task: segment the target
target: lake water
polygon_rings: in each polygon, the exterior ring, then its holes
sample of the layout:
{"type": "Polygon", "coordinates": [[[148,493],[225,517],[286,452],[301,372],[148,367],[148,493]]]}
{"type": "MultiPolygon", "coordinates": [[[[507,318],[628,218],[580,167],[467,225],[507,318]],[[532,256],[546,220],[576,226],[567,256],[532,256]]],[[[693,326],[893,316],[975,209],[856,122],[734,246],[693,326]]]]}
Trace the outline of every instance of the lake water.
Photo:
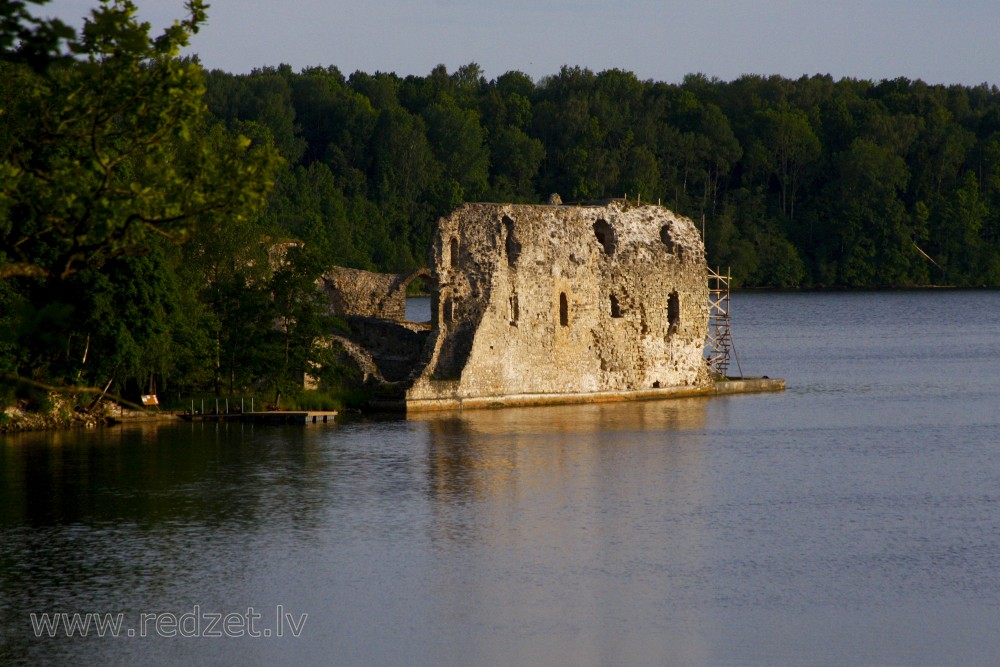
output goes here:
{"type": "Polygon", "coordinates": [[[202,424],[18,436],[0,440],[0,664],[669,665],[990,665],[1000,657],[1000,292],[901,292],[825,294],[735,294],[733,330],[742,372],[787,378],[786,393],[644,403],[513,409],[299,427],[202,424]],[[121,637],[35,637],[31,613],[122,614],[121,637]],[[208,624],[229,613],[229,628],[212,638],[208,624]]]}

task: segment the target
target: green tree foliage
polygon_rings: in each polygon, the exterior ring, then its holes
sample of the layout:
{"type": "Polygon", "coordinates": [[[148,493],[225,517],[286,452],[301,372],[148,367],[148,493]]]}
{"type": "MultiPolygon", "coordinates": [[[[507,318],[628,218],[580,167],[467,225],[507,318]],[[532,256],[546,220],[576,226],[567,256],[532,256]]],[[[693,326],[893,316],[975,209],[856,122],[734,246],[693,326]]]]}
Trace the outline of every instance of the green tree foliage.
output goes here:
{"type": "Polygon", "coordinates": [[[28,8],[28,4],[42,4],[48,0],[8,0],[0,6],[0,52],[8,62],[19,62],[27,64],[35,69],[43,69],[60,55],[66,43],[74,41],[75,31],[60,20],[52,19],[41,19],[32,15],[28,8]]]}
{"type": "Polygon", "coordinates": [[[268,364],[256,379],[274,393],[274,404],[280,405],[281,396],[295,396],[301,393],[306,372],[327,381],[337,372],[330,347],[324,343],[324,337],[329,335],[336,325],[323,295],[314,285],[326,266],[321,257],[311,252],[308,246],[290,245],[277,265],[271,283],[271,300],[275,326],[271,328],[275,345],[267,351],[268,364]]]}
{"type": "Polygon", "coordinates": [[[819,139],[815,134],[804,111],[800,109],[767,109],[762,112],[764,129],[762,139],[767,168],[779,183],[778,204],[781,211],[790,221],[794,220],[796,194],[802,183],[804,170],[819,157],[821,150],[819,139]]]}
{"type": "Polygon", "coordinates": [[[913,240],[907,225],[905,206],[899,196],[906,188],[909,176],[905,162],[891,150],[859,137],[848,150],[836,156],[835,162],[839,177],[833,183],[833,211],[840,221],[840,283],[851,286],[909,284],[909,263],[915,255],[912,246],[913,240]]]}
{"type": "Polygon", "coordinates": [[[201,363],[212,372],[201,380],[210,380],[209,388],[216,393],[229,393],[250,386],[259,368],[267,363],[266,355],[260,352],[264,342],[272,338],[273,317],[268,290],[272,272],[269,250],[274,240],[266,226],[257,220],[246,219],[222,226],[213,233],[195,235],[183,248],[184,259],[179,272],[184,283],[198,286],[197,303],[198,328],[209,338],[208,349],[200,357],[201,363]]]}
{"type": "Polygon", "coordinates": [[[301,168],[320,160],[329,166],[334,181],[323,180],[329,206],[312,197],[298,196],[297,221],[285,216],[281,226],[299,237],[302,221],[309,220],[309,239],[329,238],[339,260],[360,267],[400,272],[423,262],[435,219],[462,201],[485,199],[537,203],[556,191],[566,201],[586,201],[625,196],[663,203],[705,225],[710,263],[730,264],[741,285],[754,286],[995,284],[1000,264],[1000,97],[996,89],[935,86],[905,79],[876,82],[818,76],[799,78],[746,76],[729,83],[695,73],[676,84],[640,80],[629,72],[566,67],[536,83],[516,70],[488,82],[474,63],[450,72],[440,65],[425,77],[356,72],[346,79],[334,68],[283,74],[293,92],[294,126],[306,142],[301,168]],[[979,192],[973,198],[967,179],[974,177],[979,192]]]}
{"type": "Polygon", "coordinates": [[[974,173],[967,172],[949,198],[939,206],[937,215],[932,222],[930,243],[942,266],[944,280],[956,284],[974,284],[975,277],[991,271],[989,252],[983,238],[983,228],[989,210],[981,195],[978,179],[974,173]]]}
{"type": "Polygon", "coordinates": [[[515,70],[489,81],[474,62],[450,72],[443,64],[424,76],[355,72],[346,77],[336,68],[265,67],[240,75],[202,69],[176,55],[205,18],[201,1],[189,2],[189,18],[152,40],[128,0],[103,2],[80,37],[60,22],[34,19],[21,0],[0,6],[0,276],[0,371],[57,382],[148,388],[151,377],[162,392],[266,393],[270,403],[301,391],[303,375],[336,375],[324,338],[334,326],[314,285],[323,268],[332,264],[399,273],[424,265],[436,220],[462,202],[482,199],[535,203],[556,192],[568,203],[623,197],[660,202],[695,220],[705,233],[709,263],[731,268],[739,285],[764,287],[1000,285],[1000,92],[994,87],[934,86],[906,79],[875,82],[818,75],[794,80],[750,75],[728,82],[693,73],[677,84],[640,80],[631,72],[567,67],[537,82],[515,70]]]}
{"type": "Polygon", "coordinates": [[[68,41],[69,60],[55,57],[41,72],[16,63],[16,58],[0,59],[0,87],[5,101],[0,140],[0,277],[32,276],[64,278],[81,269],[127,253],[143,250],[149,236],[164,235],[182,241],[195,223],[206,224],[245,214],[262,200],[274,162],[267,152],[251,150],[247,139],[214,131],[201,99],[204,89],[199,65],[177,56],[206,17],[200,0],[189,2],[190,17],[153,40],[148,35],[148,24],[137,22],[132,1],[116,0],[95,8],[80,37],[68,41]]]}
{"type": "Polygon", "coordinates": [[[457,189],[459,201],[478,200],[484,195],[488,186],[488,156],[483,129],[479,121],[478,113],[470,109],[462,109],[454,105],[436,103],[426,108],[423,115],[428,127],[427,136],[436,158],[442,165],[444,178],[449,179],[449,189],[457,189]]]}
{"type": "Polygon", "coordinates": [[[0,240],[0,309],[8,325],[2,333],[0,371],[46,382],[141,388],[152,375],[170,376],[186,363],[182,343],[197,344],[199,324],[184,316],[193,294],[178,287],[176,257],[170,246],[206,229],[212,230],[256,216],[271,186],[280,159],[268,145],[252,146],[249,138],[226,131],[208,112],[203,101],[204,83],[199,64],[178,54],[205,20],[205,5],[199,0],[187,2],[189,16],[153,39],[148,25],[135,19],[136,7],[130,0],[108,0],[92,11],[79,36],[58,22],[34,20],[22,3],[6,4],[0,17],[0,240]]]}
{"type": "MultiPolygon", "coordinates": [[[[266,125],[273,136],[286,136],[291,126],[305,144],[301,159],[289,168],[299,176],[283,176],[268,215],[291,236],[327,245],[327,255],[353,266],[400,272],[423,263],[435,219],[463,201],[485,199],[536,203],[556,191],[568,202],[626,196],[661,202],[707,224],[710,261],[738,261],[735,269],[743,285],[920,284],[941,276],[918,250],[945,201],[937,193],[955,188],[954,159],[985,156],[969,144],[972,126],[934,131],[922,114],[935,112],[938,124],[953,118],[953,109],[964,109],[962,119],[973,124],[979,112],[952,91],[938,99],[937,89],[904,80],[883,84],[815,77],[792,81],[776,77],[745,77],[730,84],[694,74],[678,86],[639,80],[632,73],[567,67],[537,83],[518,71],[487,81],[474,63],[450,73],[441,65],[425,77],[356,72],[346,79],[334,68],[311,68],[292,75],[284,65],[241,76],[212,73],[211,105],[233,128],[249,121],[266,125]],[[902,190],[876,188],[871,197],[890,191],[902,210],[885,203],[891,219],[876,222],[892,232],[872,232],[862,213],[839,200],[853,188],[843,161],[858,158],[854,171],[867,169],[855,142],[861,138],[903,160],[908,176],[902,190]],[[291,92],[292,113],[263,118],[248,104],[231,101],[253,96],[254,78],[272,79],[279,76],[291,92]],[[888,268],[847,270],[845,266],[878,261],[892,259],[888,268]],[[891,237],[894,246],[868,255],[866,248],[891,237]],[[916,202],[924,201],[931,211],[925,219],[917,216],[916,202]],[[309,170],[312,194],[305,192],[301,169],[309,170]],[[318,162],[326,164],[333,178],[319,177],[318,162]],[[933,152],[921,138],[935,138],[933,152]]],[[[976,96],[981,106],[993,98],[976,96]]]]}

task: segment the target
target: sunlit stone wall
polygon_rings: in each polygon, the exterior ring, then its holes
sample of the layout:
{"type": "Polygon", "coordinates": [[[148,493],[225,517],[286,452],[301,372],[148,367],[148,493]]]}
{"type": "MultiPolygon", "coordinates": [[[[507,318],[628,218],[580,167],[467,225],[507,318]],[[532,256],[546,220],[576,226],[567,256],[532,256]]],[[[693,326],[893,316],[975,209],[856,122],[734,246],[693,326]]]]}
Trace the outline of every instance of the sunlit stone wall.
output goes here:
{"type": "Polygon", "coordinates": [[[432,253],[432,266],[439,286],[431,309],[436,335],[432,333],[427,366],[407,393],[407,402],[544,394],[627,392],[711,385],[702,356],[708,317],[708,296],[703,241],[692,222],[660,206],[641,206],[616,201],[597,206],[465,204],[440,222],[432,253]]]}

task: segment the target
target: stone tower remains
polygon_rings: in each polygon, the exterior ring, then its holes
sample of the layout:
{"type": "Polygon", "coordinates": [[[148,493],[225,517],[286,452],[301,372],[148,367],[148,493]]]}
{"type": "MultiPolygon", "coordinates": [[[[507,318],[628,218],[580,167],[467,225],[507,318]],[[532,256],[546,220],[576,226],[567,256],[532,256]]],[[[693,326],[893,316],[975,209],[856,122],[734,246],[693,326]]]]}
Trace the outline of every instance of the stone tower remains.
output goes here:
{"type": "MultiPolygon", "coordinates": [[[[431,322],[424,326],[372,317],[372,307],[330,294],[353,331],[341,341],[358,361],[383,404],[412,411],[447,408],[639,399],[709,392],[713,386],[703,355],[708,319],[708,290],[703,242],[693,222],[662,207],[615,200],[597,205],[464,204],[439,222],[433,245],[428,279],[432,286],[431,322]],[[381,367],[394,369],[389,379],[378,371],[381,367]]],[[[383,281],[397,291],[406,277],[383,281]]]]}

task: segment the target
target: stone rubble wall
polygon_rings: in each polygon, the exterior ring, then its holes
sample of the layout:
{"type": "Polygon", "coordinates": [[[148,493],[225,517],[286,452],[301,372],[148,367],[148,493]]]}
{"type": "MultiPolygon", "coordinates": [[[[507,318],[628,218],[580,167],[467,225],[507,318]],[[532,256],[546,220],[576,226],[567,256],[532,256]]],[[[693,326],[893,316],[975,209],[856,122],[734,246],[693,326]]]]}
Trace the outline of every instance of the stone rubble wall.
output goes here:
{"type": "Polygon", "coordinates": [[[366,351],[377,368],[378,376],[386,382],[400,382],[408,379],[421,362],[424,349],[431,329],[426,325],[356,317],[348,317],[347,322],[350,332],[350,340],[363,341],[366,351]]]}
{"type": "MultiPolygon", "coordinates": [[[[406,322],[406,293],[408,285],[418,277],[433,278],[429,270],[422,269],[409,274],[382,274],[342,267],[333,267],[324,273],[318,283],[329,299],[332,312],[342,316],[348,329],[343,335],[331,335],[330,340],[339,344],[343,351],[337,362],[346,367],[355,369],[360,386],[370,389],[380,387],[387,391],[380,393],[401,398],[410,379],[426,366],[425,352],[427,340],[430,335],[430,324],[406,322]]],[[[310,378],[306,388],[319,388],[314,379],[310,378]]]]}
{"type": "Polygon", "coordinates": [[[405,304],[406,293],[405,282],[406,276],[374,273],[362,270],[339,267],[333,267],[324,273],[319,282],[319,287],[327,294],[334,312],[338,314],[383,319],[395,321],[405,321],[406,317],[405,304]]]}
{"type": "Polygon", "coordinates": [[[407,394],[408,403],[536,394],[575,394],[643,391],[681,387],[708,387],[711,383],[702,356],[708,318],[708,292],[703,242],[693,222],[658,206],[638,206],[617,200],[601,206],[538,206],[503,204],[465,204],[440,222],[431,258],[439,286],[431,310],[437,335],[429,343],[428,364],[407,394]]]}

